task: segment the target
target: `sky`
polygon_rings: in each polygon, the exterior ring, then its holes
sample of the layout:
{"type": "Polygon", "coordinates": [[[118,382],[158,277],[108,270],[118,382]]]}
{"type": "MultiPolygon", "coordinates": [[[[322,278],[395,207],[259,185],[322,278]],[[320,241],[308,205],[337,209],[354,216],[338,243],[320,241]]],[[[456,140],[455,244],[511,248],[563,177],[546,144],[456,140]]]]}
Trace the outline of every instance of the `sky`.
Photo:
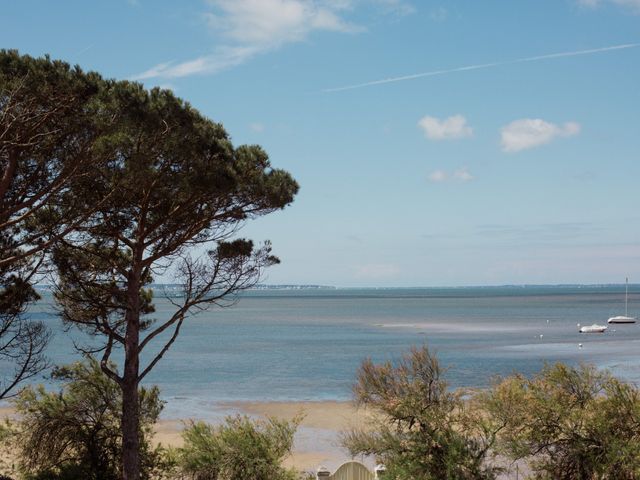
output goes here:
{"type": "Polygon", "coordinates": [[[270,239],[282,263],[266,272],[265,284],[317,284],[341,286],[445,286],[518,284],[615,283],[640,281],[640,5],[640,0],[207,0],[16,1],[0,0],[0,46],[35,56],[47,55],[111,77],[171,89],[208,117],[223,124],[236,144],[261,144],[270,155],[272,166],[288,170],[302,186],[291,207],[246,224],[241,235],[259,241],[270,239]]]}

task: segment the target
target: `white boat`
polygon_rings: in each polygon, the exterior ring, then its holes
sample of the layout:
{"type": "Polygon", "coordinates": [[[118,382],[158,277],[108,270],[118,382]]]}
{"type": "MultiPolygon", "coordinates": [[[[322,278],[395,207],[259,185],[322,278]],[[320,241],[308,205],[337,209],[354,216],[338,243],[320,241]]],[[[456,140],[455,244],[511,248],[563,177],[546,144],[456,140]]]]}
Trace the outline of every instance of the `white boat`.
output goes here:
{"type": "Polygon", "coordinates": [[[579,332],[582,333],[604,333],[607,329],[609,327],[601,325],[593,324],[594,325],[580,327],[579,332]]]}
{"type": "Polygon", "coordinates": [[[608,319],[608,324],[629,324],[636,323],[636,318],[628,316],[628,312],[627,308],[628,302],[628,278],[626,278],[625,301],[625,315],[615,316],[608,319]]]}

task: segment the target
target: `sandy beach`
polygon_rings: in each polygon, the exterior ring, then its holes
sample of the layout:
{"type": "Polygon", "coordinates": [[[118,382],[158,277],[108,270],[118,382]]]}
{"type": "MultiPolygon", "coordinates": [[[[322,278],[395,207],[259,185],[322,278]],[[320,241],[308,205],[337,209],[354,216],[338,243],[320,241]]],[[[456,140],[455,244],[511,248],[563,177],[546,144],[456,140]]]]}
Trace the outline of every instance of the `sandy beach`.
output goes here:
{"type": "Polygon", "coordinates": [[[300,425],[304,427],[327,429],[333,431],[340,431],[350,427],[360,427],[369,417],[365,410],[356,408],[351,402],[320,401],[318,402],[239,402],[228,405],[236,408],[242,413],[264,417],[271,416],[291,420],[298,414],[302,413],[304,418],[300,425]]]}
{"type": "Polygon", "coordinates": [[[15,411],[16,410],[11,407],[2,406],[1,408],[0,406],[0,420],[3,421],[7,418],[11,418],[15,417],[15,411]]]}

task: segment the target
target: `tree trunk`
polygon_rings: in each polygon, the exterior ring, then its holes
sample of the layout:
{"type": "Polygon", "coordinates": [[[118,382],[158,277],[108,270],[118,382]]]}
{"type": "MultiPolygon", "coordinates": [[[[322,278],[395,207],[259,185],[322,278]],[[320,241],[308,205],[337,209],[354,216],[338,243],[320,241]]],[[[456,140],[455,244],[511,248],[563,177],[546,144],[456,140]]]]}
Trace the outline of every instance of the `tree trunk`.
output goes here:
{"type": "MultiPolygon", "coordinates": [[[[140,323],[140,299],[139,295],[140,281],[140,268],[135,268],[130,272],[128,290],[128,308],[126,314],[125,352],[124,369],[122,379],[122,416],[121,420],[122,440],[122,468],[123,480],[140,480],[140,406],[138,386],[139,380],[139,345],[140,323]]],[[[140,248],[134,253],[134,257],[137,261],[141,255],[140,248]]]]}
{"type": "Polygon", "coordinates": [[[139,432],[140,416],[140,405],[138,387],[138,373],[139,363],[136,347],[136,354],[130,356],[128,351],[126,354],[125,368],[122,385],[122,414],[121,425],[123,445],[122,450],[123,480],[139,480],[140,476],[140,460],[139,456],[140,444],[139,432]]]}

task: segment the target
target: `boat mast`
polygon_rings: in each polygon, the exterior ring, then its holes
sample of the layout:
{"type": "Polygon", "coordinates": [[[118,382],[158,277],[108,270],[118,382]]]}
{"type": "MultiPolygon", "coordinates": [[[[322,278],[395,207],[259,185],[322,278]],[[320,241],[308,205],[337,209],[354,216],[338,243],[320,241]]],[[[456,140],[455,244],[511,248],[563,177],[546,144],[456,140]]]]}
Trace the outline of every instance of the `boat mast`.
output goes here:
{"type": "Polygon", "coordinates": [[[627,308],[628,298],[628,277],[626,277],[626,281],[625,298],[625,316],[628,316],[627,308]]]}

